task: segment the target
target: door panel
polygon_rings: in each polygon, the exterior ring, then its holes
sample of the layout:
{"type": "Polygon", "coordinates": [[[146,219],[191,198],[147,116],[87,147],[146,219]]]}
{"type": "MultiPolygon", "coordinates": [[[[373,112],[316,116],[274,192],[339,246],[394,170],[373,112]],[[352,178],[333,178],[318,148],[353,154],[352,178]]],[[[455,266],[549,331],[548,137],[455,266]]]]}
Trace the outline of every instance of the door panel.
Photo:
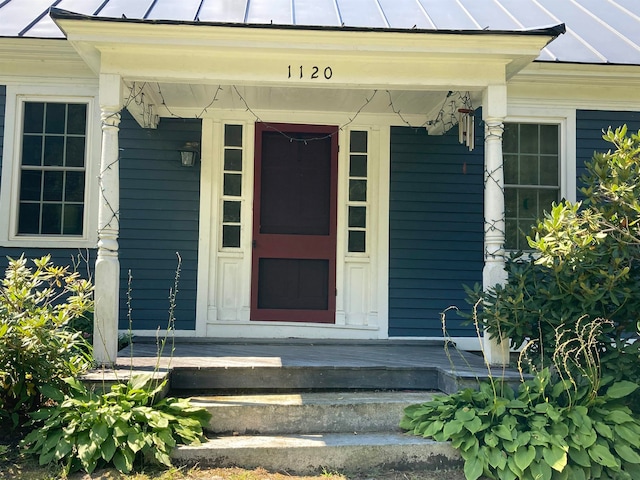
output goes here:
{"type": "Polygon", "coordinates": [[[262,320],[333,323],[335,318],[335,269],[337,190],[337,127],[301,125],[260,124],[256,124],[256,154],[255,163],[252,295],[251,320],[262,320]]]}

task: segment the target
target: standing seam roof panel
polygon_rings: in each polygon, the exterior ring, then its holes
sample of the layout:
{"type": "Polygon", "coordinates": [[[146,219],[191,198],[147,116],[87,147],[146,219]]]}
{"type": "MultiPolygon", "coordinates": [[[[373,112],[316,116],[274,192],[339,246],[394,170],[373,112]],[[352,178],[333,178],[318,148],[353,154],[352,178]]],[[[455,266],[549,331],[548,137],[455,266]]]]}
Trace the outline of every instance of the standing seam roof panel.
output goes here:
{"type": "Polygon", "coordinates": [[[392,28],[412,28],[429,29],[433,28],[433,26],[423,10],[417,0],[379,0],[379,3],[385,12],[389,23],[392,28]]]}
{"type": "Polygon", "coordinates": [[[341,25],[341,20],[336,9],[335,0],[295,0],[296,7],[295,10],[295,24],[304,25],[338,26],[341,25]]]}
{"type": "Polygon", "coordinates": [[[522,28],[522,24],[518,23],[502,9],[498,4],[494,8],[488,9],[483,5],[474,0],[459,0],[460,2],[475,20],[482,28],[489,27],[489,29],[514,30],[522,28]]]}
{"type": "Polygon", "coordinates": [[[194,21],[200,5],[201,0],[180,0],[179,3],[174,0],[155,0],[155,4],[150,9],[146,17],[148,19],[162,19],[171,18],[180,21],[194,21]]]}
{"type": "Polygon", "coordinates": [[[596,52],[606,61],[610,63],[623,63],[626,58],[626,52],[620,47],[623,40],[613,32],[607,24],[587,13],[573,2],[557,2],[557,0],[537,0],[542,4],[558,18],[568,18],[575,19],[577,24],[583,26],[578,34],[575,28],[570,28],[571,32],[583,40],[592,50],[596,52]]]}
{"type": "Polygon", "coordinates": [[[215,21],[233,23],[240,23],[244,22],[246,7],[246,1],[230,0],[204,0],[200,9],[199,16],[200,21],[215,21]]]}
{"type": "Polygon", "coordinates": [[[388,26],[384,18],[380,13],[379,6],[375,0],[338,0],[338,3],[343,21],[346,26],[358,26],[364,23],[373,28],[384,28],[388,26]]]}

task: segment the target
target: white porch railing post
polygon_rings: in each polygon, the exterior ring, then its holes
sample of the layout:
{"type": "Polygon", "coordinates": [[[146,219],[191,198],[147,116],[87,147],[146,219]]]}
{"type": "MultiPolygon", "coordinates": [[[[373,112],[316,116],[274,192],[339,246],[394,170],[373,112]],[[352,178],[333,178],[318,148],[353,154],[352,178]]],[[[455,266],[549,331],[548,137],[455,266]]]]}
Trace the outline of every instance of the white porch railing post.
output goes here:
{"type": "MultiPolygon", "coordinates": [[[[483,288],[486,289],[497,284],[504,284],[506,280],[504,243],[505,239],[504,175],[503,167],[502,139],[504,128],[503,122],[506,115],[507,106],[506,85],[488,86],[484,93],[483,106],[483,117],[485,125],[485,151],[484,194],[484,253],[483,288]]],[[[489,339],[489,335],[485,332],[483,339],[485,357],[490,364],[497,365],[506,365],[509,360],[509,344],[508,339],[504,339],[499,343],[495,340],[489,339]]]]}
{"type": "Polygon", "coordinates": [[[118,138],[121,106],[121,80],[119,76],[100,74],[100,100],[102,131],[102,144],[98,185],[99,204],[98,219],[98,249],[95,267],[95,301],[93,346],[94,350],[94,361],[101,365],[113,365],[117,359],[120,267],[118,255],[119,215],[119,142],[118,138]]]}

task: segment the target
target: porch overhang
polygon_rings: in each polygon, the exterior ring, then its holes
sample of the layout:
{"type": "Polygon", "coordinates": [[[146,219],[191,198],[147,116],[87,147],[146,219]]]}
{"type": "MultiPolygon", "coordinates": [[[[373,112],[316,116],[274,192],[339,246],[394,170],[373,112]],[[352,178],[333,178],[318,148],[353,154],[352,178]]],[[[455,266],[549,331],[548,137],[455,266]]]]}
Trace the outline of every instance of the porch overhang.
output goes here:
{"type": "MultiPolygon", "coordinates": [[[[160,117],[171,116],[170,110],[204,107],[210,100],[212,88],[219,85],[243,87],[244,93],[253,97],[252,109],[272,109],[276,100],[278,109],[352,111],[363,102],[362,91],[387,90],[401,93],[400,107],[405,115],[423,115],[439,107],[448,91],[471,91],[479,100],[483,90],[490,85],[502,85],[539,55],[542,48],[564,31],[564,25],[526,31],[448,30],[407,30],[342,27],[314,27],[161,21],[90,17],[52,9],[51,16],[81,57],[96,74],[116,74],[129,84],[149,82],[162,88],[145,87],[145,95],[155,104],[160,117]],[[338,101],[327,101],[327,89],[338,101]]],[[[389,113],[389,100],[380,98],[367,107],[368,113],[389,113]]],[[[235,108],[221,98],[216,108],[235,108]]]]}

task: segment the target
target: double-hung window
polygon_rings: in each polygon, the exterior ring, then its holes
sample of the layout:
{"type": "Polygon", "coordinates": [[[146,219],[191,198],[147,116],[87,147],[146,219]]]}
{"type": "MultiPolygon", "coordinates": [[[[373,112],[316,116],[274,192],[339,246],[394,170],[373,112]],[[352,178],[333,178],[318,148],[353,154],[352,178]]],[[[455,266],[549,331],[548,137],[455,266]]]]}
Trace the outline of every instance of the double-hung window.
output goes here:
{"type": "Polygon", "coordinates": [[[0,245],[23,248],[37,247],[56,248],[75,248],[94,247],[97,240],[97,170],[100,154],[99,129],[95,98],[95,88],[78,86],[72,90],[69,86],[7,86],[2,173],[0,192],[0,245]]]}
{"type": "Polygon", "coordinates": [[[84,212],[87,132],[87,103],[28,102],[23,102],[22,143],[21,141],[19,192],[16,235],[82,236],[84,229],[84,212]]]}
{"type": "Polygon", "coordinates": [[[505,249],[522,250],[530,249],[526,239],[538,219],[543,218],[544,212],[550,210],[552,203],[560,200],[561,171],[560,158],[560,124],[513,123],[505,123],[503,142],[505,197],[505,218],[506,222],[505,249]]]}

